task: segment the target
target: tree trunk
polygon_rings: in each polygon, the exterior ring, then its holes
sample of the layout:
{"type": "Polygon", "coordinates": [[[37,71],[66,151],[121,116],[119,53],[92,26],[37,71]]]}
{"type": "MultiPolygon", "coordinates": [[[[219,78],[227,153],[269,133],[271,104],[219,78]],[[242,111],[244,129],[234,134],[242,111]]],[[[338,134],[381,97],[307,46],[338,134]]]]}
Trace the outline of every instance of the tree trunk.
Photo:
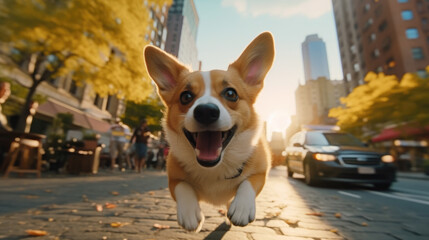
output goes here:
{"type": "Polygon", "coordinates": [[[16,128],[14,130],[18,132],[24,132],[26,127],[26,120],[30,113],[30,111],[29,113],[31,103],[34,95],[35,95],[36,91],[37,88],[40,82],[36,81],[33,81],[33,85],[29,88],[29,91],[26,97],[24,105],[22,108],[19,118],[18,123],[16,126],[16,128]]]}

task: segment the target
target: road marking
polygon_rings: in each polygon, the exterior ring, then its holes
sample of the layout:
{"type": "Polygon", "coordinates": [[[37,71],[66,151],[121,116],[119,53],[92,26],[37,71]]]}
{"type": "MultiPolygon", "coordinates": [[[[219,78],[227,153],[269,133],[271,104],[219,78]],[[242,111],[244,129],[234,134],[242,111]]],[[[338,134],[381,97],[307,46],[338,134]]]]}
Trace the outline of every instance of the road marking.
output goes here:
{"type": "Polygon", "coordinates": [[[412,198],[420,198],[422,200],[429,200],[429,196],[425,196],[413,194],[405,193],[394,192],[393,194],[397,196],[400,196],[412,198]]]}
{"type": "Polygon", "coordinates": [[[400,196],[389,194],[373,191],[367,191],[374,194],[387,197],[397,199],[413,202],[422,204],[427,205],[429,205],[429,201],[427,201],[415,199],[410,198],[406,197],[400,196]]]}
{"type": "Polygon", "coordinates": [[[338,191],[338,193],[348,196],[360,199],[361,197],[361,196],[354,194],[349,193],[342,191],[338,191]]]}
{"type": "Polygon", "coordinates": [[[397,191],[399,191],[407,193],[413,193],[417,194],[428,195],[429,192],[425,191],[414,190],[401,188],[397,187],[393,187],[392,190],[397,191]]]}

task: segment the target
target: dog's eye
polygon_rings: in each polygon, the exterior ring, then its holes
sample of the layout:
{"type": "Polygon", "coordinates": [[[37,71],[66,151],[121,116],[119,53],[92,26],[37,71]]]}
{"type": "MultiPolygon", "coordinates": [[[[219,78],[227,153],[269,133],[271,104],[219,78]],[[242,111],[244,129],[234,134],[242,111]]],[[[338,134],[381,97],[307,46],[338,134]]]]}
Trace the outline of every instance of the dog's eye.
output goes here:
{"type": "Polygon", "coordinates": [[[223,90],[221,95],[227,100],[229,101],[236,102],[238,99],[238,95],[235,89],[231,88],[227,88],[223,90]]]}
{"type": "Polygon", "coordinates": [[[194,98],[194,94],[192,92],[188,91],[185,91],[181,93],[180,98],[180,102],[184,105],[188,104],[188,103],[192,102],[192,101],[194,98]]]}

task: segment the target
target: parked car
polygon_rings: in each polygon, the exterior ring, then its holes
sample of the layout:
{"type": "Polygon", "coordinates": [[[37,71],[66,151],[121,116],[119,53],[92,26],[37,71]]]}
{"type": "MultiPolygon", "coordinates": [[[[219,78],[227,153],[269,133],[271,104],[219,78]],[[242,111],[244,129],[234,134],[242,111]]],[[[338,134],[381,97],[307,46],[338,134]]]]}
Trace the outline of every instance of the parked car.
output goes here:
{"type": "Polygon", "coordinates": [[[396,169],[393,163],[395,159],[390,155],[381,153],[369,148],[362,142],[351,134],[337,131],[327,130],[316,130],[312,131],[304,130],[293,135],[290,140],[285,152],[286,156],[287,173],[290,178],[295,173],[299,173],[305,175],[305,182],[309,185],[316,185],[322,181],[331,181],[357,183],[372,183],[377,189],[384,190],[389,189],[391,185],[396,179],[396,169]]]}

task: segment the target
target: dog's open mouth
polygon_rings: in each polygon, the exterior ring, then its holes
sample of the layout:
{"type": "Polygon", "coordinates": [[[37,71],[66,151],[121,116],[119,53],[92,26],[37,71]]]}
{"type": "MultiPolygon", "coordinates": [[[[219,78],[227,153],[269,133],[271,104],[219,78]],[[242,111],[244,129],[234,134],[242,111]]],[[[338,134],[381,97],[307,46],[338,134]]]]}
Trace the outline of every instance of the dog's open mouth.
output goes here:
{"type": "Polygon", "coordinates": [[[234,135],[237,128],[237,126],[233,126],[230,130],[226,131],[212,131],[196,132],[192,133],[185,129],[183,129],[185,135],[192,146],[194,147],[197,158],[199,164],[205,167],[212,167],[216,165],[220,160],[222,151],[226,148],[229,143],[234,135]]]}

